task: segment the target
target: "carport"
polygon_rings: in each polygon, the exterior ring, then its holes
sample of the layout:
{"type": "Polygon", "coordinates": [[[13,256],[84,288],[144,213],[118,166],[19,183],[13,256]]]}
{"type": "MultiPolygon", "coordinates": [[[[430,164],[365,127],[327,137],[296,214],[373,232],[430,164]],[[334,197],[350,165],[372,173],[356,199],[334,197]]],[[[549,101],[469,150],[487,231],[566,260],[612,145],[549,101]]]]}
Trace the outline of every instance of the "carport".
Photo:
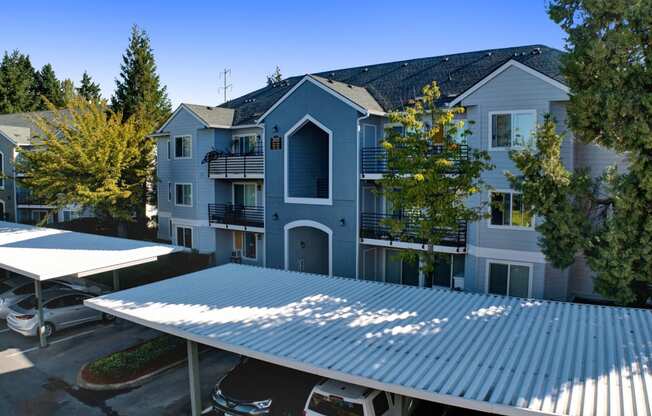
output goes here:
{"type": "Polygon", "coordinates": [[[197,343],[206,345],[322,376],[416,398],[503,415],[650,415],[652,395],[652,311],[644,310],[525,299],[438,289],[422,288],[230,264],[87,300],[87,306],[188,340],[191,401],[193,415],[200,414],[197,343]]]}
{"type": "Polygon", "coordinates": [[[40,347],[48,346],[43,329],[44,325],[43,319],[41,282],[62,277],[73,277],[82,278],[108,271],[113,271],[114,290],[119,288],[119,269],[154,261],[160,256],[184,250],[180,247],[155,243],[46,228],[0,221],[0,267],[34,280],[38,312],[40,347]]]}

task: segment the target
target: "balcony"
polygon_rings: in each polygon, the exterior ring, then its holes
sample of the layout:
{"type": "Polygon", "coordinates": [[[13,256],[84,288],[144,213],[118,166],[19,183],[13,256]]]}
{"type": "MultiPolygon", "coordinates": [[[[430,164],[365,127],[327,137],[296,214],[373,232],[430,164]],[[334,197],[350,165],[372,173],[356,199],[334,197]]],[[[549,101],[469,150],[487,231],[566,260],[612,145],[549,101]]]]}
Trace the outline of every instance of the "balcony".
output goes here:
{"type": "MultiPolygon", "coordinates": [[[[396,242],[409,244],[405,248],[425,249],[425,247],[415,247],[424,245],[424,241],[418,238],[418,224],[414,217],[398,214],[368,213],[361,213],[360,222],[360,236],[363,243],[368,244],[386,246],[394,246],[396,242]],[[402,221],[405,225],[400,235],[393,235],[388,225],[383,222],[388,219],[397,219],[402,221]]],[[[460,219],[456,228],[442,230],[443,236],[441,241],[435,251],[458,253],[466,251],[466,242],[467,222],[460,219]]]]}
{"type": "Polygon", "coordinates": [[[209,225],[219,228],[232,229],[239,229],[246,230],[250,228],[258,229],[259,233],[264,226],[264,208],[257,206],[248,206],[237,204],[209,204],[208,209],[209,221],[209,225]]]}
{"type": "Polygon", "coordinates": [[[16,193],[16,202],[18,206],[47,206],[44,201],[40,200],[35,197],[29,192],[20,191],[16,193]]]}
{"type": "Polygon", "coordinates": [[[210,178],[219,179],[260,179],[264,177],[264,158],[262,145],[256,146],[254,150],[247,152],[220,152],[214,151],[209,153],[206,158],[208,165],[208,174],[210,178]]]}
{"type": "MultiPolygon", "coordinates": [[[[365,147],[361,149],[361,179],[380,179],[382,175],[390,173],[388,165],[388,160],[387,151],[382,147],[365,147]]],[[[459,144],[457,155],[453,160],[454,163],[450,173],[455,173],[459,167],[460,160],[468,160],[469,156],[469,147],[465,144],[459,144]]],[[[431,151],[432,156],[436,157],[442,154],[443,150],[443,145],[434,145],[431,151]]]]}

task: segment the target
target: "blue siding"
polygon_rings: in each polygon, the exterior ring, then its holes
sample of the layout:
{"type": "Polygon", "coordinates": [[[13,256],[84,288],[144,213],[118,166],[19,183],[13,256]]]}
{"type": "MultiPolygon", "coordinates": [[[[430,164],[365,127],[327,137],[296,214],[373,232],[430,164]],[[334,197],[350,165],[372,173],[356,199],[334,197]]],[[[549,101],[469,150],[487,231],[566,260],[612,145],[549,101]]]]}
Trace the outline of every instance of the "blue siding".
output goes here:
{"type": "Polygon", "coordinates": [[[356,275],[355,265],[357,214],[356,202],[358,181],[357,160],[357,130],[356,123],[359,113],[349,106],[311,83],[306,83],[301,86],[272,112],[265,118],[266,174],[266,231],[267,267],[284,268],[284,225],[296,220],[313,220],[329,227],[333,232],[333,274],[343,276],[352,277],[356,275]],[[269,150],[271,137],[276,134],[282,136],[308,113],[333,132],[333,202],[332,206],[318,205],[289,204],[284,203],[284,150],[269,150]],[[273,219],[274,213],[278,216],[278,220],[273,219]],[[274,133],[274,126],[279,131],[274,133]],[[345,225],[340,225],[343,218],[345,225]]]}
{"type": "Polygon", "coordinates": [[[288,148],[288,164],[289,168],[288,193],[290,197],[318,198],[317,185],[318,180],[323,180],[328,181],[329,173],[329,142],[328,134],[309,121],[308,123],[289,136],[286,145],[288,148]]]}

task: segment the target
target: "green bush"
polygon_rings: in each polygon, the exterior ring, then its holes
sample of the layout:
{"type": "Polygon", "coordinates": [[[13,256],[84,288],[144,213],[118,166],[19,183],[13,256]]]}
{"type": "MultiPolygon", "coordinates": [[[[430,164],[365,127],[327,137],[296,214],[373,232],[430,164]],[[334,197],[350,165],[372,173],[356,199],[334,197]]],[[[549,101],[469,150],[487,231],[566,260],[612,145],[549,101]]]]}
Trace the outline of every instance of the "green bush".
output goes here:
{"type": "Polygon", "coordinates": [[[163,335],[143,343],[134,348],[110,354],[93,362],[87,368],[93,375],[106,377],[134,373],[144,368],[169,353],[171,353],[184,347],[185,341],[182,339],[168,335],[163,335]]]}

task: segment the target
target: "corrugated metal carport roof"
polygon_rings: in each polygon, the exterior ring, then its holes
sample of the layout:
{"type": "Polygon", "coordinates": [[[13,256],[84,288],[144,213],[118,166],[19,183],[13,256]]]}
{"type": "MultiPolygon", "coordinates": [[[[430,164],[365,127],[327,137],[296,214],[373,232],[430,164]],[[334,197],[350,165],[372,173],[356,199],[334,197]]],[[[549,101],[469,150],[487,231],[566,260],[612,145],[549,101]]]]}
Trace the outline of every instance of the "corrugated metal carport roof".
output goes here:
{"type": "Polygon", "coordinates": [[[393,285],[238,265],[226,265],[88,300],[87,305],[122,318],[197,342],[328,377],[419,398],[502,414],[650,415],[652,338],[652,311],[534,300],[393,285]]]}
{"type": "Polygon", "coordinates": [[[75,232],[0,221],[0,267],[40,281],[66,276],[82,277],[101,272],[120,269],[147,262],[155,261],[157,257],[184,250],[182,247],[156,243],[75,232]]]}

